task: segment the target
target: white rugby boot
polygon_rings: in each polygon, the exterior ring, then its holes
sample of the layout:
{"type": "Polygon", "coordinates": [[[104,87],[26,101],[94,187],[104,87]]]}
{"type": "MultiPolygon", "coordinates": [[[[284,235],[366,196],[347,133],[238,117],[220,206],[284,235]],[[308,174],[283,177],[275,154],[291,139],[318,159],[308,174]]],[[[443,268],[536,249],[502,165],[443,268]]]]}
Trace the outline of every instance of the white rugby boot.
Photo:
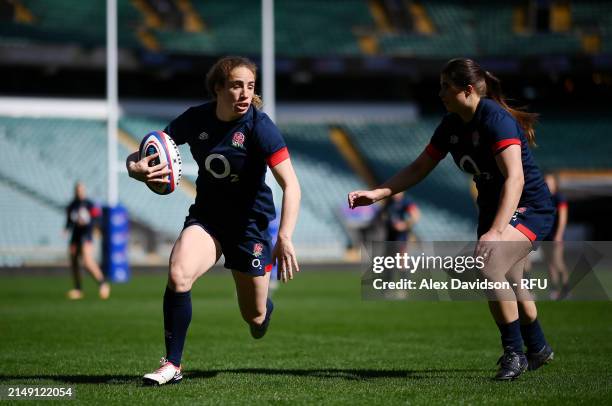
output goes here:
{"type": "Polygon", "coordinates": [[[181,366],[177,367],[165,358],[161,358],[160,363],[160,368],[153,372],[143,376],[143,383],[146,385],[162,385],[168,383],[178,383],[182,379],[181,366]]]}

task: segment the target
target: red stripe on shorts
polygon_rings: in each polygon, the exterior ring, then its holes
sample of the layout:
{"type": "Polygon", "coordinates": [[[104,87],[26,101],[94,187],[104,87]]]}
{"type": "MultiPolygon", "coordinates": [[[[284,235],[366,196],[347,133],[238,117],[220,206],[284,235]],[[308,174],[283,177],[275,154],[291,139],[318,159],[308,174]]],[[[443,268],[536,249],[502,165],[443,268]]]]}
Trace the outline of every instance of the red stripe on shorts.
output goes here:
{"type": "Polygon", "coordinates": [[[530,241],[535,241],[536,239],[536,234],[532,232],[529,228],[524,225],[520,223],[516,225],[515,228],[526,236],[527,236],[530,241]]]}

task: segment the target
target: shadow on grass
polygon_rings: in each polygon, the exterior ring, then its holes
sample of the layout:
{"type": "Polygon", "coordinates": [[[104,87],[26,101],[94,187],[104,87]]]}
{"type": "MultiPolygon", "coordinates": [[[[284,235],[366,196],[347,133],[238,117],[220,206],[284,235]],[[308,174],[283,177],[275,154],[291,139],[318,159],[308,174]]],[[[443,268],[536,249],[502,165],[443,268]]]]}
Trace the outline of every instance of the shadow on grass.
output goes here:
{"type": "MultiPolygon", "coordinates": [[[[353,380],[360,380],[384,378],[428,379],[426,378],[468,375],[473,373],[486,374],[491,370],[479,369],[449,369],[403,370],[367,369],[283,369],[261,368],[235,368],[237,369],[195,370],[186,371],[184,375],[188,379],[208,379],[224,373],[233,374],[272,375],[353,380]]],[[[130,375],[46,375],[42,374],[28,375],[8,375],[0,374],[0,381],[44,381],[48,380],[71,384],[140,384],[142,376],[130,375]]]]}

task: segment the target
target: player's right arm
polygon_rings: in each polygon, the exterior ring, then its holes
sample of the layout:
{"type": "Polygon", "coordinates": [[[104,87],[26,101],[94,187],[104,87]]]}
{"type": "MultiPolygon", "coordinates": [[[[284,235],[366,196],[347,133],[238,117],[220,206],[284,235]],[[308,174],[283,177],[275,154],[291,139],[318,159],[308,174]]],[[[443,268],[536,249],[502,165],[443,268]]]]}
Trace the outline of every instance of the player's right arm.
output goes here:
{"type": "Polygon", "coordinates": [[[155,166],[150,167],[149,162],[160,155],[157,153],[150,155],[139,160],[139,152],[137,151],[128,156],[126,160],[126,166],[129,176],[139,181],[147,183],[169,183],[169,179],[167,177],[170,173],[166,163],[161,163],[155,166]]]}
{"type": "Polygon", "coordinates": [[[427,176],[437,165],[439,161],[431,157],[427,151],[423,151],[418,158],[406,167],[375,189],[367,191],[354,191],[348,194],[348,199],[349,207],[353,208],[372,204],[399,192],[406,190],[417,184],[427,176]]]}

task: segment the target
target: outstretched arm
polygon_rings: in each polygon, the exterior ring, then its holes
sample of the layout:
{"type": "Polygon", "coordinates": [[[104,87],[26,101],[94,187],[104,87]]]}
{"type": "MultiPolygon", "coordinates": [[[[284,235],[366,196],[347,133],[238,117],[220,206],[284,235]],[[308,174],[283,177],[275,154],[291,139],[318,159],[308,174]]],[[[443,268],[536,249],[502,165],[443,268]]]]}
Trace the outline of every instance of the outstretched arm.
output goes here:
{"type": "Polygon", "coordinates": [[[277,278],[285,282],[293,278],[293,270],[299,272],[299,268],[294,248],[291,240],[297,221],[301,196],[301,192],[299,183],[290,159],[287,159],[271,168],[273,175],[283,191],[283,195],[281,217],[277,241],[273,251],[273,262],[277,263],[280,271],[277,278]]]}
{"type": "Polygon", "coordinates": [[[369,191],[356,191],[349,193],[348,198],[349,207],[354,208],[360,206],[364,206],[369,205],[386,198],[392,195],[405,190],[415,185],[425,178],[437,165],[438,161],[434,159],[424,150],[414,161],[377,188],[369,191]]]}

